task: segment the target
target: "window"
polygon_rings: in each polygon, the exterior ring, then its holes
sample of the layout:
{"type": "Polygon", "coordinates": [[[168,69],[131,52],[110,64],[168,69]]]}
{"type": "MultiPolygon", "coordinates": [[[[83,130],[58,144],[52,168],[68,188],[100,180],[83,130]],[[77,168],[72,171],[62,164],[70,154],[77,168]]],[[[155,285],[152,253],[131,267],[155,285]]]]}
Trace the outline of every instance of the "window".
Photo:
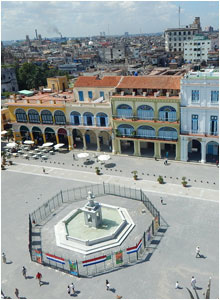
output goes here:
{"type": "Polygon", "coordinates": [[[104,97],[102,98],[105,99],[104,92],[105,91],[100,91],[100,97],[104,97]]]}
{"type": "Polygon", "coordinates": [[[92,91],[88,91],[88,95],[89,99],[92,99],[93,95],[92,96],[92,91]]]}
{"type": "Polygon", "coordinates": [[[174,32],[174,35],[176,35],[176,32],[174,32]]]}
{"type": "Polygon", "coordinates": [[[174,38],[174,41],[176,41],[176,38],[174,38]]]}
{"type": "Polygon", "coordinates": [[[186,32],[183,32],[183,35],[186,35],[186,32]]]}
{"type": "Polygon", "coordinates": [[[176,46],[176,43],[174,43],[174,46],[176,46]]]}
{"type": "Polygon", "coordinates": [[[181,51],[181,48],[179,48],[179,51],[181,51]]]}
{"type": "Polygon", "coordinates": [[[55,120],[55,124],[60,124],[58,125],[65,124],[66,124],[66,119],[65,115],[61,110],[60,112],[59,110],[55,112],[54,115],[55,120]]]}
{"type": "Polygon", "coordinates": [[[179,39],[180,42],[182,40],[180,36],[179,39]]]}
{"type": "Polygon", "coordinates": [[[181,46],[181,43],[179,43],[179,46],[181,46]]]}
{"type": "Polygon", "coordinates": [[[43,110],[41,113],[41,117],[43,125],[44,124],[53,124],[53,117],[51,112],[47,110],[43,110]]]}
{"type": "Polygon", "coordinates": [[[181,35],[181,32],[179,32],[179,35],[181,35]]]}
{"type": "Polygon", "coordinates": [[[78,93],[79,97],[79,101],[84,101],[84,98],[83,91],[79,91],[78,93]]]}
{"type": "Polygon", "coordinates": [[[199,90],[192,90],[192,102],[195,103],[199,102],[199,90]]]}
{"type": "Polygon", "coordinates": [[[28,112],[28,116],[30,124],[31,123],[40,123],[40,119],[39,115],[37,111],[33,109],[30,109],[28,112]]]}
{"type": "Polygon", "coordinates": [[[219,100],[219,91],[211,91],[211,102],[214,103],[218,102],[219,100]]]}
{"type": "Polygon", "coordinates": [[[18,122],[27,122],[27,117],[26,112],[22,109],[17,109],[15,114],[16,116],[17,123],[18,122]]]}
{"type": "Polygon", "coordinates": [[[192,133],[198,133],[198,115],[192,115],[192,133]]]}
{"type": "Polygon", "coordinates": [[[218,117],[216,116],[211,116],[210,119],[210,134],[213,135],[217,135],[218,123],[218,117]]]}

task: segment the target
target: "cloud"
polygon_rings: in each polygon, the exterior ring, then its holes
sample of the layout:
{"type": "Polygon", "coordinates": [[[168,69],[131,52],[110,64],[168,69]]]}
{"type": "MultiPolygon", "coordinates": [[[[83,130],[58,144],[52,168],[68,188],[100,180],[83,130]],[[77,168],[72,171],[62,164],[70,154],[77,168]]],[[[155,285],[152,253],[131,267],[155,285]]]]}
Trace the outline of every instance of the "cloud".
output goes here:
{"type": "MultiPolygon", "coordinates": [[[[37,29],[42,36],[59,36],[58,31],[64,36],[79,36],[88,35],[86,36],[96,35],[103,31],[108,32],[108,27],[111,34],[122,34],[126,31],[133,33],[146,32],[162,32],[167,28],[178,26],[178,9],[179,3],[170,1],[3,1],[1,13],[2,17],[1,31],[3,40],[10,39],[24,39],[27,33],[32,39],[35,35],[34,29],[37,29]],[[53,29],[56,28],[57,33],[53,29]]],[[[218,4],[210,6],[210,2],[205,2],[195,1],[190,2],[181,2],[181,24],[187,25],[192,23],[199,10],[202,24],[212,25],[214,28],[218,27],[218,4]]]]}

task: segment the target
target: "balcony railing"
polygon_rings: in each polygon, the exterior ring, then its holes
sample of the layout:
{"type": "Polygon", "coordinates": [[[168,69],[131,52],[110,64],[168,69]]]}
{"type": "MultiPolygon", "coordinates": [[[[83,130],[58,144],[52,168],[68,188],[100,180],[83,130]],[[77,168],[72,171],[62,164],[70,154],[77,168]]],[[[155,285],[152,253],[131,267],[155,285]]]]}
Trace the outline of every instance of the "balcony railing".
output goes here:
{"type": "Polygon", "coordinates": [[[160,118],[156,119],[155,117],[146,117],[132,116],[128,116],[130,117],[125,116],[113,115],[113,119],[118,119],[129,120],[136,121],[141,120],[146,121],[144,120],[153,121],[171,122],[171,123],[178,122],[179,120],[175,118],[160,118]]]}
{"type": "Polygon", "coordinates": [[[180,135],[181,134],[186,135],[190,135],[190,134],[194,135],[198,135],[211,136],[219,136],[219,133],[218,132],[206,131],[192,130],[188,130],[190,131],[181,131],[180,135]]]}
{"type": "Polygon", "coordinates": [[[116,137],[123,137],[121,138],[125,137],[135,139],[143,139],[160,140],[164,140],[177,141],[178,139],[178,137],[170,136],[160,136],[144,135],[139,135],[135,133],[123,133],[125,134],[118,132],[116,133],[116,137]]]}

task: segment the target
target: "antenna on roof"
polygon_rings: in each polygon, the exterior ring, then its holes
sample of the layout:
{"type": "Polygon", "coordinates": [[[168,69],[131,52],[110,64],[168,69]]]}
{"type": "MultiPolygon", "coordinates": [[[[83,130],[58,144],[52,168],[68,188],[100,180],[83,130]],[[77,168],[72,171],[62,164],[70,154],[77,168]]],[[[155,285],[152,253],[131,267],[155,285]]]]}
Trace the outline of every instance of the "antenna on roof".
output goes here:
{"type": "Polygon", "coordinates": [[[180,5],[178,10],[179,14],[179,29],[180,27],[180,5]]]}

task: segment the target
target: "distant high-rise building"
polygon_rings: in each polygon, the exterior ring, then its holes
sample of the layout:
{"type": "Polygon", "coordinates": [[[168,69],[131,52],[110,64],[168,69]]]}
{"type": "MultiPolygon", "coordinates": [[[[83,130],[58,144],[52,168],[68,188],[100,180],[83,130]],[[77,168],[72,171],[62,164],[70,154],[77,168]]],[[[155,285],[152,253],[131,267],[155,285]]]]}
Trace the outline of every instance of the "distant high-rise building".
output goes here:
{"type": "Polygon", "coordinates": [[[29,35],[26,35],[26,42],[29,47],[31,46],[30,39],[29,40],[29,35]]]}
{"type": "Polygon", "coordinates": [[[126,37],[130,36],[129,35],[129,32],[125,32],[124,35],[126,37]]]}
{"type": "Polygon", "coordinates": [[[168,52],[178,53],[183,54],[184,48],[184,42],[190,40],[194,37],[194,35],[199,33],[201,32],[200,19],[199,17],[195,17],[194,23],[189,25],[183,28],[172,28],[165,30],[165,50],[168,52]]]}
{"type": "Polygon", "coordinates": [[[214,31],[214,28],[211,26],[206,26],[205,29],[206,32],[210,32],[210,33],[214,31]]]}

